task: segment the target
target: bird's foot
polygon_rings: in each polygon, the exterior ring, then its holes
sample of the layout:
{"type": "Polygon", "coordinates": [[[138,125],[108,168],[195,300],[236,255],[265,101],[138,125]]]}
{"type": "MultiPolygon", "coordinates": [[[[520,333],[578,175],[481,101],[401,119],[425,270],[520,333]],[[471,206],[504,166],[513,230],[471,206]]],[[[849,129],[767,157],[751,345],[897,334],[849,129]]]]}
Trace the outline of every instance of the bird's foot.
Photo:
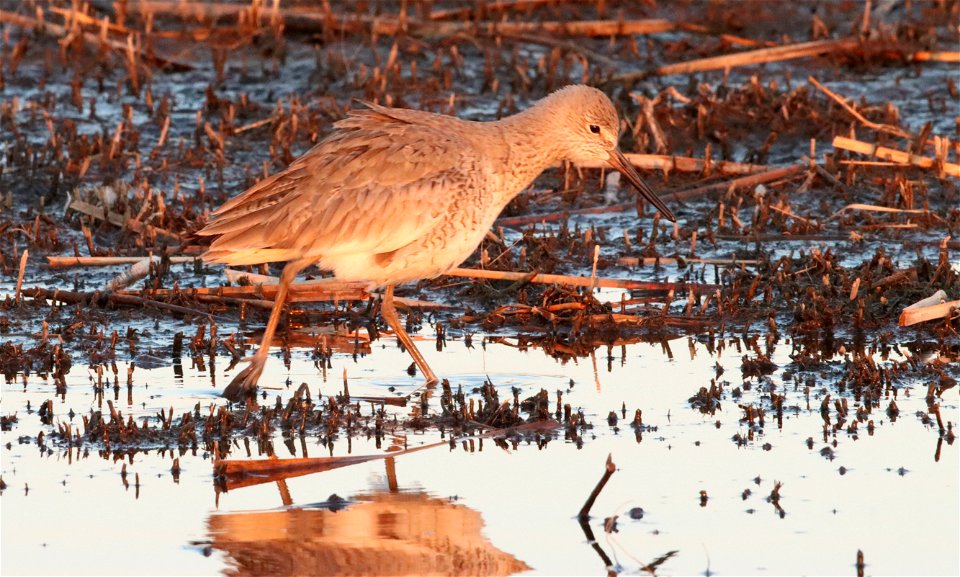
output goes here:
{"type": "Polygon", "coordinates": [[[257,383],[264,367],[265,360],[255,356],[251,361],[249,366],[245,368],[236,375],[223,391],[222,395],[231,401],[237,401],[255,396],[257,389],[257,383]]]}

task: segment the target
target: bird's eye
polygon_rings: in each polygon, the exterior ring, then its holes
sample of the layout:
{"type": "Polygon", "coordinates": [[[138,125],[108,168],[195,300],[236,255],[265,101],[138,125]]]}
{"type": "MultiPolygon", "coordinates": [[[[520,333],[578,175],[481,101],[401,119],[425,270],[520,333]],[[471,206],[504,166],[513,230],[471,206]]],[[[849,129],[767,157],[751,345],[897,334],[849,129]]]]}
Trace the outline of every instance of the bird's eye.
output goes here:
{"type": "Polygon", "coordinates": [[[595,134],[599,134],[600,132],[600,128],[598,125],[592,124],[589,127],[590,131],[595,134]]]}

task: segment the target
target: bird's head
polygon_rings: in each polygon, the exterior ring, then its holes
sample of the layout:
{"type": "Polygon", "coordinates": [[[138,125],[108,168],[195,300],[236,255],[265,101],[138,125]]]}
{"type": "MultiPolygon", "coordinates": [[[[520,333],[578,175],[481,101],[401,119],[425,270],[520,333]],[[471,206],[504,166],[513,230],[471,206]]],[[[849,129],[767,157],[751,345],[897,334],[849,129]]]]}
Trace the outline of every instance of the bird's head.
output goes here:
{"type": "Polygon", "coordinates": [[[643,180],[618,147],[620,120],[616,109],[608,97],[601,91],[584,85],[576,85],[563,88],[552,94],[547,99],[555,115],[555,128],[560,129],[551,132],[557,137],[561,157],[576,164],[606,163],[623,174],[638,191],[668,219],[675,222],[676,218],[670,210],[643,180]]]}

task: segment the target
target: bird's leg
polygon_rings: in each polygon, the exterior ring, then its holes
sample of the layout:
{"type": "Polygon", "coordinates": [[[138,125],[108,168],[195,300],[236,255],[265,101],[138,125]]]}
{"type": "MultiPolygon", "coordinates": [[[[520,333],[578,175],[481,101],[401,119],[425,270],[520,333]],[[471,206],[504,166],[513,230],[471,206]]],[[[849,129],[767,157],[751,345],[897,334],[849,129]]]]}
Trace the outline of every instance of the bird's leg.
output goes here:
{"type": "Polygon", "coordinates": [[[223,391],[223,396],[234,401],[246,397],[250,397],[255,394],[258,380],[263,369],[268,356],[271,342],[280,318],[287,295],[289,286],[300,272],[309,265],[311,261],[291,261],[286,264],[281,274],[280,281],[269,320],[257,351],[247,368],[237,374],[223,391]]]}
{"type": "Polygon", "coordinates": [[[425,378],[427,385],[432,385],[437,383],[438,379],[433,371],[430,367],[401,324],[394,305],[393,285],[387,285],[384,294],[381,311],[382,316],[387,323],[394,331],[397,337],[407,350],[425,378]]]}

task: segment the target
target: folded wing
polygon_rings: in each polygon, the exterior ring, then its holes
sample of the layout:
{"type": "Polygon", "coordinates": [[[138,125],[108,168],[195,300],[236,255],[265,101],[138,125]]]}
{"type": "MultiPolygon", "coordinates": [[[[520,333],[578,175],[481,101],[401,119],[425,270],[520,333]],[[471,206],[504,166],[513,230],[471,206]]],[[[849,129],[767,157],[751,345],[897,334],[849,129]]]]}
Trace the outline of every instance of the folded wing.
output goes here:
{"type": "Polygon", "coordinates": [[[389,253],[414,241],[440,223],[450,202],[452,187],[472,185],[464,175],[478,173],[464,170],[464,153],[469,145],[456,137],[455,132],[442,126],[442,122],[458,122],[451,118],[432,123],[419,122],[420,113],[374,106],[369,110],[355,111],[335,125],[335,132],[281,172],[271,176],[222,206],[199,235],[219,235],[203,258],[209,262],[238,265],[355,253],[370,254],[389,253]]]}

